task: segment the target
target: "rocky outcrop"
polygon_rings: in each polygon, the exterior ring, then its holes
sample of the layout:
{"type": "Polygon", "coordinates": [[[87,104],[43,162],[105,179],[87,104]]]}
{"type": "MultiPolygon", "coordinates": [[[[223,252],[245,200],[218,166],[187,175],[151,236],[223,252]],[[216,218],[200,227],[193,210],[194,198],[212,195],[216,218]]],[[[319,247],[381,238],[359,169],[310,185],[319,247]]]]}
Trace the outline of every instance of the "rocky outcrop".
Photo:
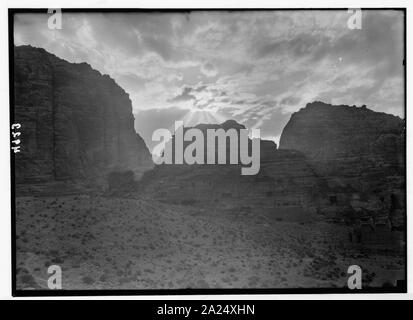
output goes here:
{"type": "MultiPolygon", "coordinates": [[[[241,165],[220,164],[210,165],[163,164],[146,173],[140,182],[143,194],[164,202],[187,205],[195,205],[209,208],[214,211],[214,208],[254,214],[268,212],[281,219],[290,219],[297,220],[310,218],[312,213],[316,213],[316,206],[320,192],[324,188],[323,179],[317,176],[302,153],[294,150],[277,150],[276,144],[272,141],[261,140],[260,172],[256,175],[241,175],[241,165]]],[[[246,128],[232,120],[217,125],[202,124],[195,127],[201,130],[211,129],[238,130],[246,128]]],[[[227,161],[229,158],[229,143],[227,143],[227,161]]]]}
{"type": "MultiPolygon", "coordinates": [[[[351,216],[358,218],[367,214],[378,217],[384,214],[391,217],[393,226],[403,220],[405,209],[404,197],[405,193],[404,135],[403,130],[404,122],[398,117],[372,111],[364,107],[333,106],[319,102],[308,105],[293,115],[282,133],[280,149],[271,141],[261,140],[260,172],[254,176],[241,176],[239,165],[159,165],[153,170],[145,174],[141,182],[143,193],[161,201],[223,209],[233,209],[239,212],[252,212],[256,213],[269,212],[276,218],[299,220],[315,213],[339,220],[351,216]]],[[[219,125],[197,125],[198,129],[244,129],[243,126],[233,121],[228,121],[219,125]]],[[[229,150],[227,144],[227,160],[229,150]]]]}
{"type": "Polygon", "coordinates": [[[17,46],[14,51],[14,81],[15,99],[14,112],[15,122],[21,124],[21,152],[15,155],[15,175],[18,183],[42,182],[76,180],[104,176],[112,171],[131,170],[138,176],[153,166],[150,154],[143,140],[135,131],[131,103],[128,94],[108,76],[101,74],[86,63],[74,64],[61,59],[42,49],[29,46],[17,46]]]}
{"type": "Polygon", "coordinates": [[[320,173],[327,174],[362,174],[366,170],[374,170],[378,169],[383,172],[393,173],[404,172],[404,121],[398,117],[383,113],[375,112],[365,107],[361,107],[340,105],[336,106],[319,102],[310,103],[304,108],[293,114],[283,131],[280,140],[280,148],[297,150],[302,152],[309,158],[320,173]]]}
{"type": "Polygon", "coordinates": [[[280,149],[293,149],[301,151],[313,160],[324,164],[330,161],[347,159],[353,157],[361,158],[367,156],[381,157],[389,165],[399,166],[405,161],[402,153],[404,146],[401,138],[404,127],[404,121],[398,117],[391,115],[372,111],[364,106],[360,107],[340,105],[336,106],[318,102],[308,104],[299,111],[293,114],[283,131],[280,140],[280,149]]]}
{"type": "Polygon", "coordinates": [[[309,160],[311,165],[319,175],[324,177],[328,183],[330,196],[332,204],[343,203],[356,203],[364,202],[363,207],[375,211],[381,208],[386,211],[404,208],[405,188],[405,150],[404,120],[396,116],[372,111],[364,106],[360,107],[340,105],[332,105],[319,102],[314,102],[294,113],[284,129],[280,139],[280,150],[297,150],[303,153],[309,160]]]}

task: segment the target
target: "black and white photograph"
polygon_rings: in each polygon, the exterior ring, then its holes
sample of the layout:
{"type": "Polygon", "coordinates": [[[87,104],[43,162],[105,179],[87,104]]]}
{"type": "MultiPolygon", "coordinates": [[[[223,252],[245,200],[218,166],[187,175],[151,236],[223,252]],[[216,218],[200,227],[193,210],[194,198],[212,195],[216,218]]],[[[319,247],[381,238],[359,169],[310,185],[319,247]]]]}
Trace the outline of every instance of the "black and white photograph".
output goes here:
{"type": "Polygon", "coordinates": [[[17,8],[8,10],[9,38],[12,269],[13,293],[22,296],[74,293],[158,294],[351,293],[403,293],[407,292],[406,142],[406,8],[331,8],[131,9],[17,8]]]}

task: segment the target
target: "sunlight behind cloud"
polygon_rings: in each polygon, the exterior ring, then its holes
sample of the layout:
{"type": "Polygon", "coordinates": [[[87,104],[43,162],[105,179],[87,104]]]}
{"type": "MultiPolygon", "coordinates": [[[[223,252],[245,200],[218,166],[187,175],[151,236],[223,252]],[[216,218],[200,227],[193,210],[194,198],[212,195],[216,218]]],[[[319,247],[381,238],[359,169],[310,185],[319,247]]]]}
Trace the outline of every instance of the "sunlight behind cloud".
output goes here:
{"type": "MultiPolygon", "coordinates": [[[[146,13],[111,13],[91,14],[63,13],[63,29],[50,31],[47,27],[47,14],[18,14],[15,18],[14,38],[17,45],[28,44],[42,48],[70,62],[86,62],[102,73],[110,76],[129,94],[136,119],[135,128],[147,143],[153,128],[146,124],[155,122],[150,116],[159,117],[157,110],[169,115],[178,110],[191,110],[184,116],[178,115],[189,126],[203,123],[220,123],[227,119],[233,119],[251,128],[261,128],[263,134],[272,137],[279,136],[290,115],[314,100],[337,104],[366,105],[373,110],[390,113],[404,117],[404,98],[403,87],[404,75],[403,14],[399,11],[363,11],[363,29],[355,31],[347,28],[348,10],[323,11],[311,10],[293,11],[240,12],[234,11],[150,14],[146,13]]],[[[165,119],[171,129],[176,118],[165,119]]]]}

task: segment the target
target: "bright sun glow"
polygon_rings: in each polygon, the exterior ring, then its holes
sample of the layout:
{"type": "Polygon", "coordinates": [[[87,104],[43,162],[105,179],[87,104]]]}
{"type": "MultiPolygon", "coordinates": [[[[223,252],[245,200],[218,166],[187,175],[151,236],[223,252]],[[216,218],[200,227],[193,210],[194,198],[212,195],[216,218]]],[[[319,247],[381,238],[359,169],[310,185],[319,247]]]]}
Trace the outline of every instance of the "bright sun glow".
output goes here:
{"type": "MultiPolygon", "coordinates": [[[[225,122],[227,119],[220,115],[216,112],[208,110],[196,110],[189,110],[181,120],[184,124],[184,127],[193,127],[199,124],[219,124],[225,122]]],[[[159,144],[152,150],[152,154],[160,156],[165,146],[166,141],[159,144]]],[[[174,132],[174,125],[167,129],[172,132],[174,132]]]]}
{"type": "Polygon", "coordinates": [[[199,110],[192,110],[190,111],[186,114],[185,115],[182,120],[184,122],[184,126],[187,127],[192,127],[202,123],[203,124],[218,124],[224,122],[226,119],[217,113],[212,111],[202,110],[197,109],[199,110]]]}

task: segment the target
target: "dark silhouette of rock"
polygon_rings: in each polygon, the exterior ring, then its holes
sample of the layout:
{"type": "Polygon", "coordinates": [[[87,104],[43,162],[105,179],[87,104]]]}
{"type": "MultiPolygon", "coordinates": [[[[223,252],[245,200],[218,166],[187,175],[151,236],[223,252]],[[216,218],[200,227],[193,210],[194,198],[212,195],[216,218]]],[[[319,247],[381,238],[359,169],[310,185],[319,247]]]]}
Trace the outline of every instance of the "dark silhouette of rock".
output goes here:
{"type": "Polygon", "coordinates": [[[290,120],[285,127],[280,138],[280,149],[294,149],[302,152],[315,162],[321,162],[323,166],[330,161],[336,161],[347,160],[353,157],[361,158],[367,156],[382,157],[386,165],[398,167],[404,163],[402,134],[404,126],[404,121],[398,117],[383,113],[375,112],[363,106],[361,108],[342,105],[332,105],[321,102],[309,103],[308,105],[292,115],[290,120]]]}
{"type": "MultiPolygon", "coordinates": [[[[17,188],[38,183],[96,179],[108,185],[110,193],[131,196],[140,195],[164,202],[231,210],[240,213],[258,213],[269,212],[280,219],[301,220],[316,213],[341,218],[351,216],[352,223],[366,213],[378,221],[388,221],[391,229],[401,228],[405,210],[405,122],[398,117],[370,110],[365,106],[335,106],[319,102],[310,103],[304,108],[292,115],[280,138],[280,148],[272,141],[260,140],[260,170],[257,175],[247,176],[240,175],[243,164],[229,164],[231,150],[227,139],[226,164],[204,165],[171,164],[154,166],[143,139],[134,130],[131,103],[127,93],[108,76],[102,75],[85,63],[72,64],[42,50],[28,46],[15,47],[15,122],[21,124],[21,152],[15,156],[17,188]],[[387,220],[380,218],[384,213],[387,220]]],[[[220,124],[200,124],[195,127],[206,133],[207,129],[241,130],[246,128],[232,119],[220,124]]],[[[191,143],[186,140],[184,148],[191,143]]],[[[204,157],[207,145],[205,140],[204,157]]]]}
{"type": "MultiPolygon", "coordinates": [[[[404,122],[400,118],[382,113],[375,112],[364,107],[333,106],[316,101],[294,114],[282,133],[279,150],[274,142],[261,140],[261,171],[255,176],[241,176],[239,165],[183,165],[161,165],[144,175],[141,185],[145,193],[166,202],[225,208],[258,213],[269,212],[283,219],[300,219],[313,213],[317,213],[337,221],[352,215],[352,223],[366,214],[378,222],[383,215],[391,220],[392,228],[401,227],[405,212],[404,122]]],[[[243,126],[233,121],[228,121],[219,125],[197,125],[202,129],[243,129],[243,126]]]]}
{"type": "Polygon", "coordinates": [[[65,181],[104,177],[110,172],[132,170],[137,177],[153,166],[150,154],[143,140],[135,131],[131,103],[128,94],[111,78],[93,69],[86,63],[70,63],[55,56],[42,49],[29,46],[16,46],[14,52],[15,123],[21,123],[21,152],[16,154],[15,161],[17,182],[21,184],[36,182],[65,181]]]}
{"type": "Polygon", "coordinates": [[[329,188],[328,193],[331,205],[342,205],[349,203],[355,208],[360,208],[373,214],[386,213],[393,214],[396,210],[404,211],[405,205],[405,137],[404,131],[405,123],[401,118],[388,114],[372,111],[363,105],[362,107],[326,104],[322,102],[314,102],[294,113],[284,129],[280,139],[280,149],[287,150],[297,150],[303,153],[309,160],[318,175],[323,176],[328,183],[329,188]]]}
{"type": "MultiPolygon", "coordinates": [[[[228,120],[220,124],[205,124],[201,123],[193,127],[183,127],[183,135],[189,130],[194,128],[198,129],[202,132],[204,139],[203,138],[204,154],[204,163],[207,164],[207,130],[217,130],[222,129],[226,132],[231,129],[235,129],[237,133],[237,141],[238,147],[234,149],[236,149],[238,153],[238,164],[240,161],[240,153],[239,153],[241,141],[240,136],[240,130],[245,129],[245,126],[238,123],[234,120],[228,120]]],[[[231,153],[231,143],[229,138],[226,138],[226,163],[230,165],[231,153]]],[[[176,163],[175,145],[176,135],[173,135],[171,140],[167,144],[171,144],[172,154],[172,159],[173,163],[176,163]]],[[[218,163],[218,139],[215,139],[215,163],[218,163]]],[[[185,150],[187,146],[193,143],[194,139],[191,141],[182,141],[183,146],[183,150],[185,150]]],[[[251,142],[249,139],[249,151],[251,155],[251,142]]]]}
{"type": "Polygon", "coordinates": [[[319,102],[309,103],[305,108],[293,114],[283,131],[280,140],[280,149],[293,149],[303,152],[311,161],[318,172],[324,175],[357,176],[375,172],[379,174],[404,174],[404,121],[398,117],[391,115],[372,111],[364,106],[360,108],[342,105],[336,106],[319,102]]]}
{"type": "MultiPolygon", "coordinates": [[[[229,138],[227,144],[227,164],[212,165],[204,164],[164,164],[155,166],[153,170],[146,172],[140,182],[141,190],[146,196],[151,196],[158,200],[171,203],[232,210],[236,212],[246,212],[254,214],[269,212],[283,219],[301,220],[311,218],[311,213],[315,213],[319,194],[324,187],[322,178],[317,176],[305,157],[301,152],[293,150],[277,150],[277,146],[273,141],[261,140],[260,172],[256,175],[246,176],[241,175],[241,164],[229,164],[229,138]]],[[[201,124],[194,127],[205,131],[209,129],[234,129],[238,130],[246,128],[232,119],[221,124],[201,124]]]]}

